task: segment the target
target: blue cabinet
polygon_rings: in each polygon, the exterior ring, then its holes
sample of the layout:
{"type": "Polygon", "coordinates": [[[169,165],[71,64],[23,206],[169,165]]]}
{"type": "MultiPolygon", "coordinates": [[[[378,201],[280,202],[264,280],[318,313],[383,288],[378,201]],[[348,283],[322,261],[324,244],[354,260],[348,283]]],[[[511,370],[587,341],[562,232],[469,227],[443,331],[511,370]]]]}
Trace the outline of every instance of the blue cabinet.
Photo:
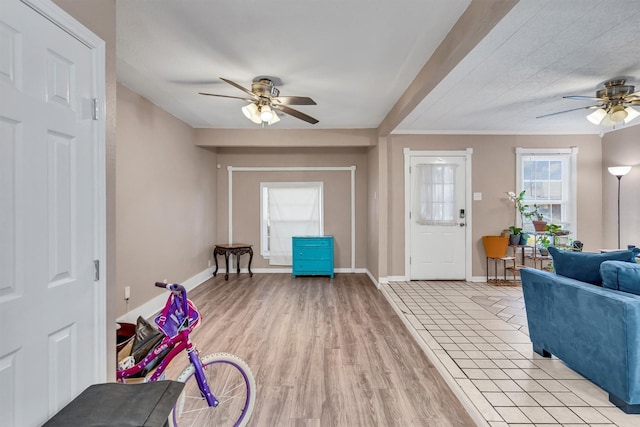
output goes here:
{"type": "Polygon", "coordinates": [[[332,236],[294,236],[292,239],[292,274],[294,278],[300,275],[327,275],[334,278],[334,259],[333,255],[334,241],[332,236]]]}

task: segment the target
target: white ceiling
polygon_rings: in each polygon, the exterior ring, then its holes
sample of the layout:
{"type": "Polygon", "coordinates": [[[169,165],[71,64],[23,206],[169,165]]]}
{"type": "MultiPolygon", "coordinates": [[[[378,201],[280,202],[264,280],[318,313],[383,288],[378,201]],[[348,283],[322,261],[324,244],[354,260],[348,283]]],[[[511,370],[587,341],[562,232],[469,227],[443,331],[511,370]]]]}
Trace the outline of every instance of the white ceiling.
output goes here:
{"type": "MultiPolygon", "coordinates": [[[[269,0],[190,0],[117,0],[117,80],[193,127],[248,129],[259,127],[245,118],[240,111],[245,101],[197,95],[204,92],[243,97],[245,93],[217,78],[224,77],[248,88],[257,76],[275,77],[282,95],[311,96],[319,105],[293,107],[320,120],[316,126],[286,115],[274,127],[288,129],[378,128],[472,0],[269,0]]],[[[590,105],[588,101],[564,100],[563,95],[595,95],[596,87],[605,80],[624,75],[640,88],[640,0],[521,0],[467,56],[396,126],[394,133],[506,133],[513,134],[576,133],[595,134],[611,130],[590,124],[585,118],[590,110],[580,110],[538,120],[535,116],[590,105]]]]}

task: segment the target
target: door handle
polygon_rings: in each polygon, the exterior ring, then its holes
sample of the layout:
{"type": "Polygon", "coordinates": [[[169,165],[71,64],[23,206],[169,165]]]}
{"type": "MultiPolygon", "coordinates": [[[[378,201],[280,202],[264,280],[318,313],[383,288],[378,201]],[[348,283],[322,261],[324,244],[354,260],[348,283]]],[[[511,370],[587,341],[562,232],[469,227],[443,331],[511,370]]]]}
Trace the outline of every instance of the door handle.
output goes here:
{"type": "Polygon", "coordinates": [[[460,228],[461,227],[464,227],[466,224],[463,222],[459,223],[460,228]]]}

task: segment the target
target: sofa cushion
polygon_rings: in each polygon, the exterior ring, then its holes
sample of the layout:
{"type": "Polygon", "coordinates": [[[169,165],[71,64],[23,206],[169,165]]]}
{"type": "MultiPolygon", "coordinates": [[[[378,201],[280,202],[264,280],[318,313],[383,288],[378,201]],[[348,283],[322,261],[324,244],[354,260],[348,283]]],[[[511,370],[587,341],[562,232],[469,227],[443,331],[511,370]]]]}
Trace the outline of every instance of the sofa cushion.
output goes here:
{"type": "Polygon", "coordinates": [[[635,253],[630,250],[623,250],[610,252],[600,253],[577,252],[560,250],[554,247],[549,247],[549,252],[553,259],[553,265],[555,272],[559,275],[571,278],[596,285],[601,285],[602,281],[600,273],[600,265],[605,261],[613,260],[618,261],[635,262],[635,253]]]}
{"type": "Polygon", "coordinates": [[[603,287],[609,288],[635,294],[640,296],[640,264],[618,261],[604,261],[600,267],[600,271],[603,282],[602,283],[603,287]]]}

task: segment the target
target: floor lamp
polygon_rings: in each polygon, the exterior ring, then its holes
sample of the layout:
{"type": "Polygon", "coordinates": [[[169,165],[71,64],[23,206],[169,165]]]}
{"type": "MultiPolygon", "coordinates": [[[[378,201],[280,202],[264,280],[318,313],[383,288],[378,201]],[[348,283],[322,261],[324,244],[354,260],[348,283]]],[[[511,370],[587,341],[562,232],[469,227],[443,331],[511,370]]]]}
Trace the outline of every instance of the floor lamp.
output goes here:
{"type": "Polygon", "coordinates": [[[613,167],[609,167],[608,170],[610,174],[616,176],[618,180],[617,205],[617,237],[618,249],[620,249],[620,190],[621,178],[625,175],[629,173],[631,169],[631,166],[617,166],[613,167]]]}

